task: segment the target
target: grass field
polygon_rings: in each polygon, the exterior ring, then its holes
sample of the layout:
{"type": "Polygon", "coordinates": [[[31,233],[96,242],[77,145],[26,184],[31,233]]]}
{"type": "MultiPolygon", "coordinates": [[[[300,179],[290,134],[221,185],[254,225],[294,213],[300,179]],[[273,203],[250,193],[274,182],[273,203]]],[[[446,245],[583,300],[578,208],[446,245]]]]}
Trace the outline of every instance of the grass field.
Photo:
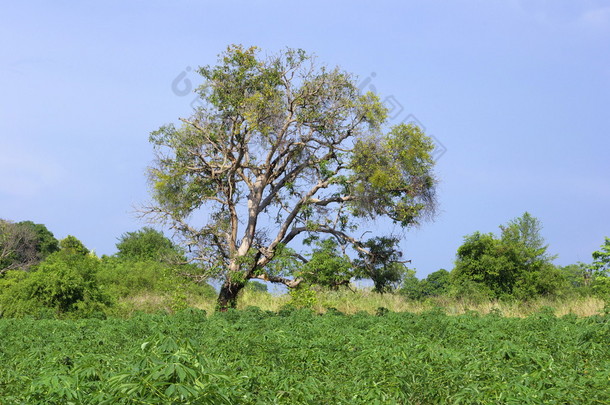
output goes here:
{"type": "MultiPolygon", "coordinates": [[[[324,313],[329,308],[334,308],[346,314],[354,314],[361,311],[374,314],[380,306],[395,312],[403,312],[420,313],[440,308],[449,315],[458,315],[473,311],[484,315],[492,312],[511,317],[526,317],[543,309],[551,308],[556,316],[571,314],[582,316],[592,316],[602,312],[605,305],[604,300],[589,296],[558,299],[554,298],[540,298],[529,301],[474,301],[444,297],[434,297],[424,301],[409,300],[398,294],[378,294],[365,289],[352,291],[346,289],[338,291],[316,291],[313,296],[311,307],[316,313],[324,313]]],[[[274,295],[260,291],[244,290],[239,299],[238,308],[243,309],[254,306],[263,310],[278,311],[291,302],[290,295],[274,295]]],[[[160,295],[152,292],[128,297],[123,300],[124,306],[130,308],[128,314],[136,310],[151,312],[162,310],[172,311],[175,298],[170,295],[160,295]]],[[[196,295],[183,296],[183,305],[200,309],[213,313],[216,304],[215,297],[204,297],[196,295]]]]}
{"type": "Polygon", "coordinates": [[[30,319],[0,319],[0,404],[323,404],[610,404],[610,315],[579,317],[573,314],[557,317],[548,308],[524,318],[500,316],[498,310],[484,316],[471,311],[461,315],[448,316],[437,309],[420,313],[378,311],[378,316],[362,312],[350,316],[332,309],[322,316],[310,310],[282,310],[278,313],[250,308],[207,316],[203,310],[188,309],[174,314],[137,314],[129,319],[38,320],[30,319]]]}

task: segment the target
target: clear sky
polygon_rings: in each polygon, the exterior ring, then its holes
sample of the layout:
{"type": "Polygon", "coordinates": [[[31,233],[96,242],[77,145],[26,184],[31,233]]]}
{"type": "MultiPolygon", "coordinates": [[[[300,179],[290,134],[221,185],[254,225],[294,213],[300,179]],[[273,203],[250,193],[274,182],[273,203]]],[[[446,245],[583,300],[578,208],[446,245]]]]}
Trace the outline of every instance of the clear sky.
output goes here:
{"type": "Polygon", "coordinates": [[[217,55],[231,43],[260,46],[264,52],[275,52],[288,46],[317,54],[320,62],[358,74],[365,88],[376,90],[393,108],[394,122],[417,119],[447,150],[438,160],[440,212],[435,220],[407,233],[401,247],[421,277],[440,268],[450,269],[464,236],[476,231],[497,232],[499,226],[527,211],[542,221],[550,253],[558,254],[557,265],[588,261],[610,231],[610,2],[589,0],[423,1],[152,1],[27,1],[4,2],[0,9],[0,218],[16,221],[27,220],[45,224],[60,239],[72,233],[99,254],[113,254],[118,236],[146,225],[135,216],[133,207],[149,200],[145,172],[154,155],[147,139],[150,131],[190,114],[194,94],[183,94],[200,82],[193,70],[200,65],[215,64],[217,55]]]}

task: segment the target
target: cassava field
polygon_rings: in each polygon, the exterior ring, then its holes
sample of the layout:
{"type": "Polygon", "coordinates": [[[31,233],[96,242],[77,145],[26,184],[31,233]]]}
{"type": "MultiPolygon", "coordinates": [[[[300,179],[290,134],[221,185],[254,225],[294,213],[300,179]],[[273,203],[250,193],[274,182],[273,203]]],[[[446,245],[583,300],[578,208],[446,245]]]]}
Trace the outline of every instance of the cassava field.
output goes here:
{"type": "Polygon", "coordinates": [[[473,311],[451,316],[438,309],[418,313],[394,312],[381,308],[374,314],[362,312],[348,315],[330,308],[324,315],[310,310],[283,310],[272,312],[251,307],[243,310],[206,315],[201,309],[185,309],[172,314],[136,314],[130,318],[64,320],[50,319],[0,319],[0,404],[401,404],[610,404],[610,315],[606,313],[585,317],[572,314],[557,317],[548,307],[523,318],[503,316],[498,309],[483,315],[473,311]]]}

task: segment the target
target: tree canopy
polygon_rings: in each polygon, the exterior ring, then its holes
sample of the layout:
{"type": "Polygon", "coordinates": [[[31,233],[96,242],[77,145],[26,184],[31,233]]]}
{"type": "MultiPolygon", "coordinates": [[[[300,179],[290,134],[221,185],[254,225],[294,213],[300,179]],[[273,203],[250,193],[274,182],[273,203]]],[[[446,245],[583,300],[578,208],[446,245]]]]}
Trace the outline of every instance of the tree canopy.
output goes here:
{"type": "Polygon", "coordinates": [[[501,235],[498,239],[491,233],[484,234],[479,232],[466,236],[462,245],[458,248],[456,265],[452,273],[454,283],[467,285],[472,282],[476,283],[492,297],[516,296],[521,298],[525,298],[552,293],[560,287],[564,276],[551,264],[555,257],[547,253],[547,247],[540,233],[542,227],[540,221],[526,212],[522,216],[511,221],[506,226],[500,226],[501,235]]]}
{"type": "Polygon", "coordinates": [[[593,261],[588,267],[591,272],[596,276],[601,276],[610,277],[610,237],[605,237],[604,244],[601,245],[600,249],[592,253],[593,261]]]}
{"type": "Polygon", "coordinates": [[[385,216],[402,228],[416,225],[433,213],[435,206],[435,178],[433,173],[432,142],[418,126],[401,124],[388,129],[387,110],[374,93],[359,93],[354,76],[335,68],[317,66],[314,58],[303,51],[290,49],[275,55],[261,58],[257,49],[231,45],[220,57],[218,65],[202,67],[199,72],[205,82],[197,91],[202,102],[189,117],[181,119],[181,126],[169,124],[152,133],[150,139],[155,149],[156,161],[149,171],[153,202],[144,209],[145,214],[171,227],[181,238],[192,254],[192,259],[202,263],[209,274],[224,280],[219,299],[220,307],[234,306],[237,294],[247,280],[255,278],[296,287],[301,279],[269,265],[286,245],[312,234],[332,236],[339,244],[367,257],[371,252],[358,226],[363,221],[385,216]]]}
{"type": "Polygon", "coordinates": [[[116,245],[118,251],[116,255],[119,259],[144,261],[148,260],[165,261],[173,262],[186,260],[183,256],[183,252],[168,238],[161,232],[149,227],[145,227],[137,231],[124,233],[119,239],[119,241],[116,245]]]}
{"type": "Polygon", "coordinates": [[[11,221],[0,219],[0,273],[10,269],[28,270],[32,266],[38,263],[50,254],[59,250],[58,242],[50,231],[43,224],[36,224],[31,221],[24,221],[17,223],[11,221]]]}

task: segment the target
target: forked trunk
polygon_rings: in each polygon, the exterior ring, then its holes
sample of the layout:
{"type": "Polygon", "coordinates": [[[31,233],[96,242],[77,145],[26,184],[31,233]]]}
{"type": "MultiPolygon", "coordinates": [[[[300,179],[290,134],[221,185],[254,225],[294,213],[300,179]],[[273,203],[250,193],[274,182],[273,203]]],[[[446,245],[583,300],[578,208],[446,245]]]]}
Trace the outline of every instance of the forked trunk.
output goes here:
{"type": "Polygon", "coordinates": [[[230,308],[236,308],[237,304],[237,299],[239,291],[246,285],[243,283],[238,283],[227,281],[221,286],[217,302],[217,306],[218,310],[223,312],[228,310],[230,308]]]}

